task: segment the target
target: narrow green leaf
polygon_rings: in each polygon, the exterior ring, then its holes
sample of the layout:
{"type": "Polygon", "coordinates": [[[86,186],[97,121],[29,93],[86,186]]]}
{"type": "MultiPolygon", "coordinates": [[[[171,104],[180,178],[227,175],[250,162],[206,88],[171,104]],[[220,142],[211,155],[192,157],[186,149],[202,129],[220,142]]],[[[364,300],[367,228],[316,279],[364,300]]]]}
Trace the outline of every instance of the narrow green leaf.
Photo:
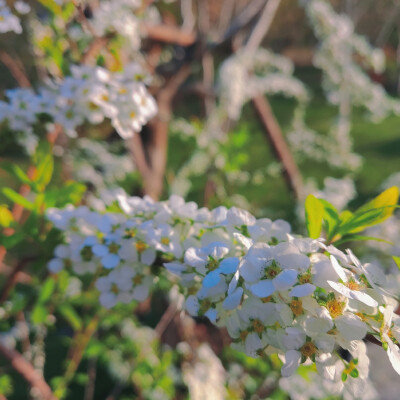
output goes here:
{"type": "Polygon", "coordinates": [[[43,304],[47,302],[50,298],[54,291],[55,287],[55,282],[53,278],[48,278],[45,282],[41,288],[40,293],[38,300],[38,303],[43,304]]]}
{"type": "Polygon", "coordinates": [[[48,313],[47,309],[41,304],[37,304],[34,308],[31,316],[33,324],[43,324],[46,320],[48,313]]]}
{"type": "Polygon", "coordinates": [[[42,186],[42,189],[47,186],[51,179],[53,172],[54,167],[54,163],[51,147],[47,146],[43,146],[35,155],[35,160],[37,167],[34,181],[39,185],[42,186]]]}
{"type": "Polygon", "coordinates": [[[78,314],[76,312],[71,305],[67,304],[63,304],[57,309],[60,313],[71,326],[75,331],[80,330],[82,327],[82,321],[78,314]]]}
{"type": "Polygon", "coordinates": [[[339,214],[336,208],[330,203],[324,199],[319,199],[324,208],[323,222],[325,231],[326,231],[328,241],[334,237],[336,229],[340,222],[340,219],[339,214]]]}
{"type": "Polygon", "coordinates": [[[14,247],[22,241],[23,241],[27,233],[23,232],[17,232],[19,233],[15,233],[10,236],[8,236],[0,235],[0,244],[2,245],[8,250],[12,249],[14,247]]]}
{"type": "Polygon", "coordinates": [[[5,227],[9,227],[12,223],[14,220],[14,218],[12,212],[4,205],[0,205],[0,226],[5,227]]]}
{"type": "Polygon", "coordinates": [[[400,271],[400,257],[398,256],[392,256],[393,259],[400,271]]]}
{"type": "Polygon", "coordinates": [[[334,242],[336,247],[337,246],[344,243],[352,241],[369,241],[369,240],[386,243],[390,245],[393,245],[393,243],[389,241],[379,238],[368,236],[358,235],[354,234],[350,234],[342,237],[338,240],[334,242]]]}
{"type": "Polygon", "coordinates": [[[10,188],[3,188],[2,191],[3,194],[14,203],[22,205],[25,208],[32,211],[34,208],[34,204],[29,201],[24,197],[10,188]]]}
{"type": "Polygon", "coordinates": [[[16,163],[4,161],[0,165],[0,169],[1,169],[5,171],[11,175],[15,177],[21,182],[27,184],[31,184],[31,180],[21,167],[16,164],[16,163]]]}
{"type": "Polygon", "coordinates": [[[306,224],[309,237],[314,238],[319,238],[321,233],[323,219],[324,213],[324,207],[322,203],[314,196],[310,194],[306,199],[305,204],[305,208],[306,224]]]}
{"type": "Polygon", "coordinates": [[[376,209],[381,209],[382,212],[381,219],[375,223],[381,222],[386,219],[393,214],[395,207],[387,207],[390,206],[396,206],[398,202],[399,198],[399,187],[393,186],[383,192],[375,198],[359,208],[355,213],[356,214],[364,212],[369,210],[376,209]]]}

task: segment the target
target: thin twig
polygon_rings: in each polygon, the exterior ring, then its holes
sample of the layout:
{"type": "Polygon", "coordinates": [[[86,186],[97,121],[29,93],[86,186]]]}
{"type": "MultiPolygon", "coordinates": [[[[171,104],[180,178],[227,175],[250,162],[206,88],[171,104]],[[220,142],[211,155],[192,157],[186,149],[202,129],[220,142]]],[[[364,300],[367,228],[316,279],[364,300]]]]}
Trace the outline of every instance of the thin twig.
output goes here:
{"type": "Polygon", "coordinates": [[[174,26],[164,25],[148,25],[142,24],[141,29],[142,33],[152,40],[168,43],[172,43],[183,46],[190,46],[195,42],[196,38],[195,34],[174,26]]]}
{"type": "Polygon", "coordinates": [[[297,199],[303,198],[303,188],[302,177],[291,152],[285,140],[280,127],[274,115],[268,100],[262,95],[252,98],[253,105],[255,108],[265,129],[265,135],[282,164],[288,184],[293,191],[297,199]]]}
{"type": "Polygon", "coordinates": [[[183,22],[182,26],[182,30],[190,32],[192,32],[194,28],[195,24],[195,19],[193,11],[193,5],[192,0],[181,0],[180,5],[181,10],[181,14],[183,22]]]}
{"type": "Polygon", "coordinates": [[[155,328],[155,331],[160,338],[165,331],[174,318],[178,311],[178,309],[175,303],[171,303],[167,308],[155,328]]]}
{"type": "Polygon", "coordinates": [[[255,51],[260,45],[263,39],[269,30],[271,26],[275,16],[278,8],[282,0],[269,0],[266,5],[246,44],[245,51],[255,51]]]}
{"type": "Polygon", "coordinates": [[[12,57],[6,52],[2,50],[0,52],[0,60],[9,70],[17,82],[20,87],[31,88],[32,86],[22,65],[15,60],[17,59],[12,57]]]}
{"type": "Polygon", "coordinates": [[[43,400],[56,400],[56,398],[52,392],[50,388],[43,378],[34,368],[30,363],[26,361],[22,355],[16,351],[5,347],[0,343],[0,354],[2,354],[4,358],[10,361],[11,365],[15,371],[19,373],[29,384],[32,388],[37,391],[40,396],[43,400]]]}
{"type": "Polygon", "coordinates": [[[67,368],[65,373],[61,381],[56,388],[55,393],[59,398],[63,398],[69,383],[73,377],[82,359],[85,350],[87,345],[92,338],[93,334],[96,332],[100,319],[97,314],[89,323],[86,328],[82,331],[76,333],[73,340],[74,346],[70,350],[68,358],[69,360],[67,368]]]}

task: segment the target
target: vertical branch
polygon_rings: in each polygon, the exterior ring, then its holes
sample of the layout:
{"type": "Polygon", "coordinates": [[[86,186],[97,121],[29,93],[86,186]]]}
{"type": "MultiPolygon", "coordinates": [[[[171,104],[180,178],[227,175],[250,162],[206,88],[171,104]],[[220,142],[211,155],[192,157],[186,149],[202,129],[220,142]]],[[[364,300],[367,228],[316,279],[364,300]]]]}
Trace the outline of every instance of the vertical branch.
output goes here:
{"type": "Polygon", "coordinates": [[[4,51],[0,51],[0,61],[8,68],[10,72],[13,76],[20,87],[31,88],[31,84],[23,67],[22,63],[18,62],[18,59],[11,57],[8,53],[4,51]]]}
{"type": "Polygon", "coordinates": [[[98,315],[92,319],[84,330],[75,334],[73,342],[75,346],[70,349],[69,358],[68,356],[69,362],[66,371],[61,381],[56,388],[55,393],[58,398],[62,398],[65,396],[68,385],[71,380],[74,376],[77,369],[82,359],[85,350],[87,345],[96,331],[100,320],[98,315]]]}
{"type": "Polygon", "coordinates": [[[293,191],[297,199],[301,199],[303,195],[303,187],[301,175],[288,146],[285,141],[280,127],[275,117],[268,101],[264,96],[261,95],[256,97],[252,101],[254,106],[265,129],[265,135],[283,166],[287,183],[293,191]]]}
{"type": "Polygon", "coordinates": [[[245,51],[255,51],[260,45],[263,39],[270,28],[279,6],[282,0],[268,0],[268,2],[264,8],[264,9],[245,46],[245,51]]]}
{"type": "Polygon", "coordinates": [[[150,143],[148,149],[149,162],[148,164],[151,172],[144,176],[145,181],[144,184],[145,193],[156,199],[160,198],[163,188],[163,181],[165,173],[168,143],[168,126],[171,118],[172,110],[172,100],[181,85],[189,75],[191,70],[189,65],[183,65],[180,69],[170,80],[165,87],[161,89],[157,96],[157,101],[159,109],[159,113],[150,125],[152,130],[150,143]]]}

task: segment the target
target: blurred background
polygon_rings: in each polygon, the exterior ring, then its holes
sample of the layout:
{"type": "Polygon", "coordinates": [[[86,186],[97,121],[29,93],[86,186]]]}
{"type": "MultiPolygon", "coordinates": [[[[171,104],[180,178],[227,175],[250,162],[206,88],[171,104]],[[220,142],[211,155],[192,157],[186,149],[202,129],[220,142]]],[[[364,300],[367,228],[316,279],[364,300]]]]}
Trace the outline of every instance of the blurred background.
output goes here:
{"type": "MultiPolygon", "coordinates": [[[[297,232],[304,233],[303,202],[309,192],[325,198],[339,209],[353,209],[390,186],[400,186],[400,0],[274,0],[80,1],[42,0],[27,3],[29,11],[18,11],[17,2],[0,0],[0,11],[13,10],[23,28],[5,28],[0,15],[0,89],[2,104],[0,108],[0,161],[12,163],[27,171],[36,142],[54,130],[58,131],[54,144],[55,167],[49,188],[58,190],[73,179],[82,185],[77,190],[83,197],[82,203],[103,211],[110,195],[121,187],[130,195],[148,195],[159,201],[175,193],[210,209],[219,205],[243,207],[258,217],[288,220],[297,232]],[[6,105],[12,102],[11,89],[22,86],[38,93],[43,88],[57,88],[68,80],[74,65],[100,66],[116,75],[134,59],[144,69],[136,79],[144,83],[158,106],[157,115],[124,137],[108,117],[94,123],[85,117],[73,126],[71,135],[67,123],[39,117],[32,132],[11,129],[6,105]]],[[[182,326],[172,324],[162,332],[162,347],[153,329],[169,307],[168,283],[162,281],[155,296],[135,309],[134,323],[130,321],[133,310],[125,309],[107,320],[107,329],[124,330],[108,336],[107,351],[96,337],[71,387],[67,399],[190,398],[229,399],[287,398],[285,383],[277,387],[277,365],[249,358],[225,347],[226,337],[205,321],[189,322],[182,326]],[[195,332],[196,357],[187,340],[195,332]],[[203,398],[202,382],[208,382],[210,392],[203,398]],[[218,384],[222,379],[227,391],[218,394],[218,384]],[[96,364],[103,350],[106,365],[96,364]],[[95,391],[90,373],[98,374],[95,391]],[[118,351],[109,350],[119,342],[118,351]],[[126,339],[135,336],[135,343],[126,339]]],[[[390,238],[396,245],[372,244],[361,256],[375,260],[390,269],[388,253],[400,256],[400,220],[395,215],[369,235],[390,238]]],[[[70,329],[59,327],[46,337],[46,373],[55,378],[61,369],[59,359],[66,356],[70,329]]],[[[19,188],[19,181],[0,169],[0,187],[19,188]]],[[[378,389],[382,399],[396,399],[397,388],[393,385],[378,389]]],[[[26,394],[18,385],[9,399],[24,399],[26,394]]],[[[35,334],[40,347],[46,335],[38,329],[35,334]]],[[[10,205],[10,199],[0,191],[0,204],[10,205]]],[[[292,399],[312,396],[293,392],[292,399]]],[[[374,382],[385,382],[379,373],[374,382]]]]}

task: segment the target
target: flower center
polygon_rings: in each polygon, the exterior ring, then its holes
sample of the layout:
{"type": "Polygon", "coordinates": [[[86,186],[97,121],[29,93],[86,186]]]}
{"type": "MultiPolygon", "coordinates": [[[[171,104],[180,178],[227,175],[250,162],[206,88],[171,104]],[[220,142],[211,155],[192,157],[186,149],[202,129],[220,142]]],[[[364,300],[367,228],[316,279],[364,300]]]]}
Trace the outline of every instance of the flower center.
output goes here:
{"type": "Polygon", "coordinates": [[[92,259],[93,255],[92,248],[89,246],[84,246],[81,250],[80,254],[81,254],[82,259],[85,261],[90,261],[92,259]]]}
{"type": "Polygon", "coordinates": [[[218,260],[216,260],[210,256],[209,255],[209,260],[206,267],[209,271],[213,271],[218,268],[219,264],[218,260]]]}
{"type": "Polygon", "coordinates": [[[292,311],[295,316],[299,316],[299,315],[303,314],[303,309],[302,302],[299,300],[292,300],[289,306],[290,307],[292,311]]]}
{"type": "Polygon", "coordinates": [[[335,299],[328,301],[326,306],[332,318],[335,318],[341,315],[342,315],[344,308],[345,304],[344,302],[340,302],[335,299]]]}
{"type": "Polygon", "coordinates": [[[353,280],[349,280],[351,281],[347,282],[346,286],[351,290],[357,291],[361,290],[361,285],[357,282],[353,280]]]}
{"type": "Polygon", "coordinates": [[[117,294],[119,293],[119,288],[114,282],[111,287],[111,291],[112,293],[117,294]]]}
{"type": "Polygon", "coordinates": [[[119,245],[115,243],[111,243],[108,247],[109,251],[109,253],[113,254],[117,254],[120,247],[119,245]]]}
{"type": "Polygon", "coordinates": [[[141,284],[143,280],[143,277],[140,275],[136,275],[136,276],[132,278],[132,282],[136,285],[141,284]]]}
{"type": "Polygon", "coordinates": [[[259,334],[261,334],[264,330],[264,326],[262,322],[258,319],[256,319],[252,321],[252,325],[255,332],[259,334]]]}
{"type": "Polygon", "coordinates": [[[138,253],[143,253],[147,247],[147,244],[145,242],[138,240],[140,241],[137,241],[135,245],[136,245],[136,249],[138,253]]]}
{"type": "Polygon", "coordinates": [[[249,333],[248,331],[242,331],[239,336],[242,342],[244,342],[249,333]]]}
{"type": "Polygon", "coordinates": [[[307,342],[301,347],[300,351],[303,356],[309,358],[316,354],[317,350],[316,346],[311,342],[307,342]]]}
{"type": "Polygon", "coordinates": [[[306,273],[298,276],[298,282],[301,284],[312,283],[312,276],[310,272],[308,272],[306,273]]]}
{"type": "Polygon", "coordinates": [[[169,245],[170,243],[170,239],[167,237],[162,237],[161,239],[161,243],[164,245],[169,245]]]}
{"type": "Polygon", "coordinates": [[[276,265],[274,261],[272,264],[265,269],[265,275],[268,279],[272,279],[274,278],[282,271],[281,268],[276,265]]]}

